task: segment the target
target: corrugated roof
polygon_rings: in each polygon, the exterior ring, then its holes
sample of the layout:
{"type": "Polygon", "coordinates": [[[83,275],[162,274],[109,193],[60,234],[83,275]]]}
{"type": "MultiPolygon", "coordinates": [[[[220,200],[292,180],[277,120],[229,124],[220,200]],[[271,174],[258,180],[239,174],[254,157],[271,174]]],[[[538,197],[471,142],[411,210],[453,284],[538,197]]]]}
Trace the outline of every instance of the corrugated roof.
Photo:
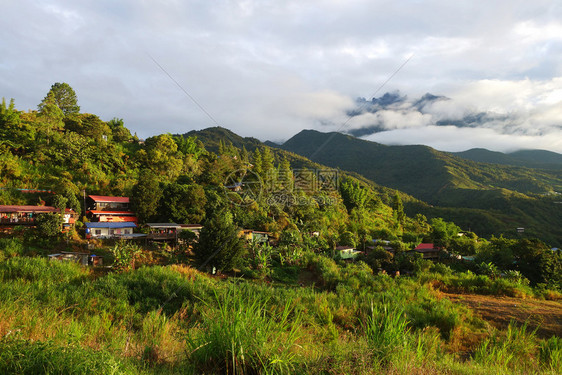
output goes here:
{"type": "Polygon", "coordinates": [[[90,198],[96,202],[104,202],[123,203],[129,203],[129,197],[119,197],[107,196],[93,195],[89,195],[89,199],[90,198]]]}
{"type": "Polygon", "coordinates": [[[43,206],[21,205],[0,205],[0,212],[9,213],[23,212],[28,213],[42,213],[55,212],[59,212],[59,209],[51,206],[43,206]]]}
{"type": "Polygon", "coordinates": [[[89,213],[97,215],[124,215],[122,216],[131,215],[135,215],[135,213],[131,211],[110,211],[94,210],[90,210],[89,213]]]}
{"type": "Polygon", "coordinates": [[[87,222],[85,224],[87,228],[109,228],[113,229],[120,228],[136,228],[136,224],[132,222],[87,222]]]}
{"type": "Polygon", "coordinates": [[[436,248],[433,243],[422,243],[418,245],[414,250],[420,252],[434,251],[438,251],[439,249],[440,248],[436,248]]]}
{"type": "Polygon", "coordinates": [[[180,228],[180,225],[179,225],[175,223],[146,223],[147,226],[153,228],[180,228]]]}

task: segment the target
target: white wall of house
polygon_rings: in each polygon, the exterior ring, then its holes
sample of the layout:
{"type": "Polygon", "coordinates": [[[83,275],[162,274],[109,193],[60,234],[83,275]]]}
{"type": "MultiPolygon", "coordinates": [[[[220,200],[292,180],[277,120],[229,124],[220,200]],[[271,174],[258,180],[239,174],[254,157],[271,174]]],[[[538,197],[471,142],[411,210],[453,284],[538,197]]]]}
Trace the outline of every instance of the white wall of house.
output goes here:
{"type": "Polygon", "coordinates": [[[113,237],[117,235],[132,234],[133,232],[133,228],[90,228],[90,236],[96,238],[113,237]]]}

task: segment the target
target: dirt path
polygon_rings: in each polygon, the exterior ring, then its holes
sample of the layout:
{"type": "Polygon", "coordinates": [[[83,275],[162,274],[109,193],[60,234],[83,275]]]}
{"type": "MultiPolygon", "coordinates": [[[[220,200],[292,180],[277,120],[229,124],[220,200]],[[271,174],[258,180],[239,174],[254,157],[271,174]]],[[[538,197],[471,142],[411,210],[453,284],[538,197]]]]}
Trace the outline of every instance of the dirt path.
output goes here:
{"type": "Polygon", "coordinates": [[[461,303],[467,306],[477,313],[483,319],[489,322],[496,327],[504,330],[512,320],[520,324],[528,322],[529,331],[533,330],[538,327],[537,334],[539,336],[545,338],[555,335],[562,337],[562,301],[549,301],[530,299],[526,299],[466,294],[456,294],[442,293],[443,296],[457,303],[461,303]]]}

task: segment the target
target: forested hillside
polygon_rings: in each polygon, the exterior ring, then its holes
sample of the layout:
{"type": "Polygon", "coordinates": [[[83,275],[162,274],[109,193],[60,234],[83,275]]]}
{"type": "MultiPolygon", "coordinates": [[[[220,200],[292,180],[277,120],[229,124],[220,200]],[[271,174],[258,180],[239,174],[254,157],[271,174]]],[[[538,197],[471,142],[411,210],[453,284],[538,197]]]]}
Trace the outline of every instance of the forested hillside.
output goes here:
{"type": "Polygon", "coordinates": [[[379,184],[403,191],[428,204],[413,203],[406,208],[409,213],[421,212],[429,216],[442,216],[482,235],[514,234],[516,227],[524,227],[533,235],[558,245],[562,244],[562,215],[558,205],[558,192],[562,191],[562,169],[533,169],[524,167],[475,162],[464,159],[424,146],[387,146],[336,133],[322,133],[306,129],[279,147],[310,158],[314,161],[333,167],[356,172],[379,184]]]}

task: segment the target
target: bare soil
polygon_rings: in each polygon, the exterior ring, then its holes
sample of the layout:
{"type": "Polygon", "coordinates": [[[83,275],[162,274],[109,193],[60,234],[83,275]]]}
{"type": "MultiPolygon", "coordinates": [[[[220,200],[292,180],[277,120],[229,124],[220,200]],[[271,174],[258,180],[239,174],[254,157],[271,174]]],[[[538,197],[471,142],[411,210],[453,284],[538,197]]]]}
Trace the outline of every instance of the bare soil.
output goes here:
{"type": "Polygon", "coordinates": [[[528,326],[528,332],[536,329],[538,337],[547,338],[553,335],[562,337],[562,301],[550,301],[544,300],[489,296],[484,295],[462,294],[441,293],[443,297],[447,298],[456,303],[460,303],[467,306],[483,319],[497,328],[504,329],[513,321],[520,325],[527,322],[528,326]]]}

